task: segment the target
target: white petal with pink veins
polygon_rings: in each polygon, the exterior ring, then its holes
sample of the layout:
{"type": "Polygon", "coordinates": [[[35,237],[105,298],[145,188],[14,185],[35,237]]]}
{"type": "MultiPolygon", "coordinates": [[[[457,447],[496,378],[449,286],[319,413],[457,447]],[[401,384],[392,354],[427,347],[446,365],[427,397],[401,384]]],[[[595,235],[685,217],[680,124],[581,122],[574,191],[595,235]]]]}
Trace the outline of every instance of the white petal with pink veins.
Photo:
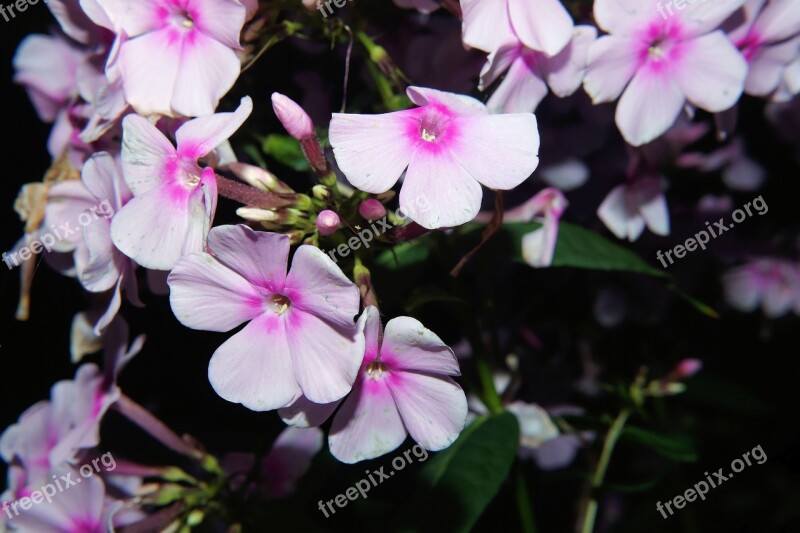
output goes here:
{"type": "Polygon", "coordinates": [[[123,175],[127,184],[134,193],[138,195],[149,191],[164,184],[168,178],[165,174],[165,169],[170,161],[177,165],[177,153],[174,147],[160,131],[143,117],[136,115],[127,115],[123,121],[123,142],[121,155],[123,175]]]}

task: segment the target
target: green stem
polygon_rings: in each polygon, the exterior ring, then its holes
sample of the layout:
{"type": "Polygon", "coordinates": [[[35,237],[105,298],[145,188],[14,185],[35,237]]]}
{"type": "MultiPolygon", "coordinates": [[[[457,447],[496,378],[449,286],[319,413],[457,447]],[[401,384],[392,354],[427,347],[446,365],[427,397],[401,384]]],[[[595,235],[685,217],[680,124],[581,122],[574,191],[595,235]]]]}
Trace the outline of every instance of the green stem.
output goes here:
{"type": "Polygon", "coordinates": [[[493,375],[489,365],[485,358],[483,353],[474,353],[478,372],[483,391],[483,399],[486,406],[492,414],[498,414],[504,412],[503,404],[494,384],[493,375]]]}
{"type": "Polygon", "coordinates": [[[583,524],[581,528],[581,533],[592,533],[598,509],[598,503],[595,492],[602,486],[614,448],[622,433],[624,427],[631,414],[630,410],[626,408],[621,411],[612,424],[605,438],[603,447],[599,461],[591,482],[592,493],[588,501],[583,516],[583,524]]]}
{"type": "Polygon", "coordinates": [[[526,533],[535,533],[536,529],[534,520],[530,505],[530,496],[521,465],[518,461],[515,467],[516,487],[516,497],[520,520],[522,526],[522,530],[526,533]]]}

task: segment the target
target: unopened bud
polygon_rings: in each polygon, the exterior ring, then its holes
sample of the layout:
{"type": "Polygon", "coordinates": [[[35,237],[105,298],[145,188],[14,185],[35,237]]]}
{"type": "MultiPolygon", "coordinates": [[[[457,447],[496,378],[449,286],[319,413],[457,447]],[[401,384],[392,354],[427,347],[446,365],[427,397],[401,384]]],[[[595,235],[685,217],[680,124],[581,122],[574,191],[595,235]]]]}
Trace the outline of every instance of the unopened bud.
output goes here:
{"type": "Polygon", "coordinates": [[[315,135],[313,123],[308,114],[295,102],[286,96],[276,92],[272,94],[272,100],[273,108],[278,118],[288,133],[298,141],[315,135]]]}
{"type": "Polygon", "coordinates": [[[258,222],[273,222],[278,220],[278,216],[275,211],[257,208],[245,207],[241,207],[236,210],[236,214],[240,217],[246,220],[258,222]]]}
{"type": "Polygon", "coordinates": [[[263,168],[247,164],[235,162],[228,165],[228,169],[234,173],[238,178],[252,186],[266,192],[290,193],[294,192],[290,187],[281,181],[274,175],[263,168]]]}
{"type": "Polygon", "coordinates": [[[318,214],[316,221],[317,228],[320,234],[324,236],[328,236],[334,233],[338,230],[340,223],[340,217],[334,211],[328,210],[324,210],[318,214]]]}
{"type": "Polygon", "coordinates": [[[330,196],[330,190],[327,186],[318,184],[312,188],[312,193],[314,197],[319,200],[323,201],[327,200],[330,196]]]}
{"type": "Polygon", "coordinates": [[[696,374],[702,369],[703,365],[702,361],[692,358],[687,358],[680,362],[670,374],[677,379],[686,379],[696,374]]]}
{"type": "Polygon", "coordinates": [[[386,216],[387,212],[383,204],[380,201],[370,198],[363,201],[359,206],[359,214],[365,219],[369,221],[378,220],[386,216]]]}

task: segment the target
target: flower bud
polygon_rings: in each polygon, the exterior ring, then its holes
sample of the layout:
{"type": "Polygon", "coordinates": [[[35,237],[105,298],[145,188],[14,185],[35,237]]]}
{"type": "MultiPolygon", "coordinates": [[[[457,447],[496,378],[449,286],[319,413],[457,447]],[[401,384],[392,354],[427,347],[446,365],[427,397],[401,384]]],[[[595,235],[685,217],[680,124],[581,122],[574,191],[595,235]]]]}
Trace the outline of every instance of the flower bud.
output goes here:
{"type": "Polygon", "coordinates": [[[272,173],[260,167],[243,163],[236,162],[228,165],[228,169],[236,175],[240,179],[248,184],[265,192],[291,193],[295,192],[291,188],[280,180],[272,173]]]}
{"type": "Polygon", "coordinates": [[[320,234],[324,236],[328,236],[334,233],[338,230],[340,223],[340,217],[334,211],[328,210],[324,210],[318,214],[316,221],[317,228],[320,234]]]}
{"type": "Polygon", "coordinates": [[[300,141],[315,134],[312,120],[304,110],[295,102],[286,96],[276,92],[272,94],[272,100],[273,108],[278,118],[288,133],[297,140],[300,141]]]}
{"type": "Polygon", "coordinates": [[[327,200],[330,196],[330,191],[328,187],[324,185],[319,184],[312,187],[312,194],[315,199],[323,201],[327,200]]]}
{"type": "Polygon", "coordinates": [[[236,214],[243,219],[256,222],[273,222],[278,220],[278,216],[276,212],[272,210],[248,207],[241,207],[236,210],[236,214]]]}
{"type": "Polygon", "coordinates": [[[698,373],[702,368],[702,361],[692,358],[688,358],[681,361],[672,371],[669,376],[675,379],[686,379],[698,373]]]}
{"type": "Polygon", "coordinates": [[[365,219],[369,221],[378,220],[386,216],[387,212],[383,204],[379,201],[370,197],[362,202],[361,203],[358,210],[360,215],[365,219]]]}

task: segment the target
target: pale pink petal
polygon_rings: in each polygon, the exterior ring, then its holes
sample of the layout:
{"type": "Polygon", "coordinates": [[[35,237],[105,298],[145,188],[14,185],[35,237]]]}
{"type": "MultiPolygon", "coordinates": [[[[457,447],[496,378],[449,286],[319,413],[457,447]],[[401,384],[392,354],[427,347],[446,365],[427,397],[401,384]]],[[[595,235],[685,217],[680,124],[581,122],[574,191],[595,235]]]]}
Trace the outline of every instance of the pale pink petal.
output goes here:
{"type": "Polygon", "coordinates": [[[184,40],[171,101],[171,109],[184,116],[199,116],[212,114],[216,108],[220,98],[228,92],[240,74],[241,63],[234,50],[215,40],[199,32],[191,32],[184,40]]]}
{"type": "Polygon", "coordinates": [[[341,401],[339,400],[325,404],[317,404],[310,401],[304,396],[302,396],[286,407],[278,409],[278,414],[286,424],[301,428],[316,427],[321,425],[329,418],[341,401]]]}
{"type": "Polygon", "coordinates": [[[758,34],[762,35],[772,43],[776,43],[795,36],[800,32],[800,11],[797,4],[794,0],[771,0],[760,13],[753,27],[758,34]]]}
{"type": "Polygon", "coordinates": [[[291,300],[292,306],[307,313],[313,314],[336,326],[352,332],[356,330],[355,316],[358,314],[360,297],[357,286],[345,276],[337,265],[324,253],[316,247],[305,245],[299,248],[294,255],[283,293],[291,300]]]}
{"type": "Polygon", "coordinates": [[[251,97],[244,97],[236,111],[232,113],[217,113],[212,115],[196,118],[187,122],[176,131],[177,150],[180,155],[189,159],[198,159],[207,155],[230,138],[251,114],[253,107],[253,103],[251,97]]]}
{"type": "Polygon", "coordinates": [[[262,472],[266,479],[268,494],[273,497],[287,497],[293,492],[298,481],[310,468],[312,459],[322,449],[324,437],[323,432],[316,428],[304,429],[293,427],[288,427],[276,439],[270,451],[262,462],[262,472]]]}
{"type": "Polygon", "coordinates": [[[274,292],[281,292],[285,284],[290,244],[287,235],[253,230],[245,225],[226,225],[213,228],[208,237],[208,247],[217,259],[252,284],[266,288],[274,292]]]}
{"type": "Polygon", "coordinates": [[[426,449],[436,451],[446,448],[454,442],[464,427],[468,410],[466,396],[460,386],[449,377],[438,377],[410,372],[392,373],[388,381],[388,385],[407,430],[413,439],[426,449]]]}
{"type": "Polygon", "coordinates": [[[533,68],[521,57],[514,61],[503,80],[493,93],[487,103],[487,107],[494,113],[528,113],[533,112],[541,101],[547,95],[548,89],[538,68],[533,68]]]}
{"type": "Polygon", "coordinates": [[[368,360],[372,360],[376,359],[380,348],[379,343],[381,327],[380,311],[374,306],[371,305],[367,307],[359,318],[357,327],[359,331],[363,331],[365,339],[365,353],[364,358],[368,360]]]}
{"type": "Polygon", "coordinates": [[[190,328],[209,331],[228,331],[264,312],[266,305],[264,298],[250,282],[206,253],[201,252],[188,255],[177,262],[168,278],[170,289],[170,303],[174,314],[180,322],[190,328]]]}
{"type": "MultiPolygon", "coordinates": [[[[98,319],[94,326],[94,330],[99,336],[109,326],[117,315],[121,306],[122,300],[122,286],[126,279],[122,276],[120,276],[111,290],[111,297],[107,306],[104,312],[98,319]]],[[[132,283],[135,288],[135,280],[132,280],[132,283]]]]}
{"type": "Polygon", "coordinates": [[[668,209],[666,199],[662,192],[661,186],[658,179],[647,179],[641,180],[635,184],[636,194],[636,198],[639,205],[638,209],[648,228],[654,233],[664,236],[670,234],[670,222],[668,209]]]}
{"type": "MultiPolygon", "coordinates": [[[[161,0],[143,0],[139,2],[132,2],[124,0],[98,0],[105,9],[110,20],[114,23],[115,29],[121,29],[132,38],[162,27],[164,23],[158,8],[163,6],[161,0]]],[[[88,0],[80,0],[84,3],[88,0]]]]}
{"type": "Polygon", "coordinates": [[[438,105],[446,107],[452,112],[462,115],[486,115],[488,112],[485,105],[475,98],[471,97],[433,89],[414,86],[409,86],[406,91],[408,98],[415,104],[419,106],[434,105],[438,105]]]}
{"type": "Polygon", "coordinates": [[[334,113],[330,125],[329,137],[337,164],[350,183],[361,190],[377,194],[387,191],[395,184],[409,163],[415,142],[407,133],[409,129],[419,128],[414,110],[376,115],[363,115],[334,113]]]}
{"type": "Polygon", "coordinates": [[[643,232],[645,225],[644,219],[636,212],[632,208],[629,204],[627,190],[625,185],[619,185],[612,190],[600,205],[597,212],[598,216],[608,228],[618,238],[623,239],[627,238],[631,241],[635,241],[643,232]]]}
{"type": "Polygon", "coordinates": [[[622,35],[630,35],[640,28],[657,13],[656,8],[657,0],[595,0],[593,7],[593,13],[599,27],[607,32],[622,35]]]}
{"type": "Polygon", "coordinates": [[[529,177],[538,165],[539,136],[536,117],[529,113],[516,113],[485,116],[461,116],[452,121],[458,125],[461,134],[457,142],[451,145],[451,153],[453,158],[460,162],[473,178],[484,185],[493,189],[508,190],[517,186],[529,177]]]}
{"type": "Polygon", "coordinates": [[[602,36],[589,46],[588,59],[588,66],[584,80],[584,88],[595,104],[612,101],[618,98],[639,67],[638,51],[634,40],[613,36],[602,36]]]}
{"type": "Polygon", "coordinates": [[[455,376],[460,375],[459,364],[451,349],[434,333],[414,318],[402,316],[390,320],[386,325],[381,352],[382,361],[386,362],[393,371],[408,371],[455,376]]]}
{"type": "Polygon", "coordinates": [[[457,226],[473,220],[479,211],[482,197],[481,186],[469,172],[450,153],[443,151],[437,153],[422,147],[414,153],[400,192],[400,205],[404,213],[420,225],[428,229],[457,226]]]}
{"type": "Polygon", "coordinates": [[[120,207],[131,198],[132,194],[130,190],[119,174],[115,160],[108,152],[98,152],[86,161],[81,172],[81,179],[91,193],[100,201],[107,201],[112,211],[108,216],[113,216],[113,210],[120,207]]]}
{"type": "Polygon", "coordinates": [[[110,221],[105,219],[99,219],[83,228],[83,234],[85,246],[88,253],[88,260],[78,271],[80,282],[86,289],[92,292],[104,292],[115,285],[124,272],[126,260],[125,256],[116,249],[112,241],[110,233],[110,221]]]}
{"type": "Polygon", "coordinates": [[[741,95],[745,78],[747,74],[747,64],[741,55],[722,32],[714,32],[683,44],[684,48],[681,66],[675,73],[677,82],[689,101],[700,108],[712,112],[719,112],[727,109],[734,105],[741,95]]]}
{"type": "Polygon", "coordinates": [[[716,30],[728,17],[745,4],[745,0],[715,0],[704,2],[700,1],[688,6],[684,11],[677,11],[677,16],[680,17],[683,32],[685,37],[695,37],[716,30]]]}
{"type": "Polygon", "coordinates": [[[597,39],[597,31],[593,26],[575,26],[571,41],[564,50],[552,58],[544,59],[543,69],[549,86],[558,97],[565,97],[571,95],[579,88],[585,75],[588,64],[588,52],[590,45],[597,39]]]}
{"type": "Polygon", "coordinates": [[[208,374],[212,387],[223,398],[231,402],[239,403],[254,411],[266,411],[276,409],[287,405],[299,396],[301,391],[295,379],[284,319],[276,314],[263,314],[251,322],[241,331],[232,337],[216,350],[209,364],[208,374]]]}
{"type": "Polygon", "coordinates": [[[527,47],[542,51],[548,56],[552,56],[558,53],[565,47],[572,37],[573,21],[563,4],[558,0],[507,0],[510,19],[513,28],[517,36],[527,47]]]}
{"type": "Polygon", "coordinates": [[[793,39],[780,44],[765,47],[750,60],[745,85],[745,91],[749,94],[756,96],[767,96],[777,89],[783,78],[786,67],[793,59],[797,58],[800,51],[800,39],[793,39]]]}
{"type": "Polygon", "coordinates": [[[142,266],[159,270],[170,270],[179,258],[189,253],[202,251],[205,247],[205,238],[209,222],[202,190],[187,191],[177,184],[167,184],[134,198],[121,209],[112,220],[111,231],[112,240],[119,250],[142,266]]]}
{"type": "Polygon", "coordinates": [[[351,390],[364,354],[364,336],[350,328],[337,327],[307,312],[293,308],[289,313],[286,326],[287,340],[291,351],[295,377],[301,388],[303,393],[310,401],[321,404],[328,403],[341,399],[351,390]]]}
{"type": "Polygon", "coordinates": [[[350,464],[378,457],[395,449],[403,443],[407,434],[403,421],[385,379],[381,380],[372,380],[365,377],[357,381],[350,396],[346,400],[334,418],[329,437],[329,443],[331,454],[342,462],[350,464]]]}
{"type": "Polygon", "coordinates": [[[463,40],[465,45],[483,50],[491,53],[505,43],[514,40],[515,36],[510,21],[508,11],[508,0],[461,0],[461,6],[463,14],[463,40]]]}
{"type": "Polygon", "coordinates": [[[729,304],[740,311],[750,312],[756,309],[760,301],[764,291],[764,285],[761,277],[757,275],[747,266],[731,270],[724,275],[722,279],[725,291],[726,299],[729,304]]]}
{"type": "Polygon", "coordinates": [[[247,13],[244,3],[230,1],[224,2],[217,0],[193,0],[194,23],[197,29],[208,36],[230,48],[236,49],[240,48],[239,38],[247,13]]]}
{"type": "Polygon", "coordinates": [[[685,103],[685,98],[680,87],[666,70],[646,67],[638,71],[620,99],[616,112],[616,123],[626,141],[631,145],[639,146],[653,140],[669,129],[678,117],[685,103]]]}
{"type": "Polygon", "coordinates": [[[123,121],[123,141],[121,158],[124,178],[131,190],[137,195],[142,194],[162,185],[162,176],[167,163],[177,161],[177,151],[163,134],[145,118],[137,115],[127,115],[123,121]]]}
{"type": "Polygon", "coordinates": [[[79,218],[84,212],[97,205],[97,201],[81,181],[67,180],[55,184],[48,190],[47,204],[45,208],[45,217],[42,227],[43,231],[50,233],[56,237],[55,244],[50,247],[54,250],[60,252],[71,252],[82,243],[82,233],[79,218]]]}
{"type": "Polygon", "coordinates": [[[518,42],[514,42],[502,46],[496,50],[490,53],[480,75],[479,90],[484,91],[501,76],[504,72],[508,70],[511,66],[522,54],[524,47],[518,42]]]}
{"type": "MultiPolygon", "coordinates": [[[[182,60],[180,43],[175,42],[169,28],[149,33],[128,41],[120,47],[119,65],[123,76],[123,85],[126,99],[137,112],[143,115],[159,113],[171,115],[173,94],[175,93],[176,81],[182,60]]],[[[207,112],[197,114],[212,114],[213,108],[207,112]]]]}

